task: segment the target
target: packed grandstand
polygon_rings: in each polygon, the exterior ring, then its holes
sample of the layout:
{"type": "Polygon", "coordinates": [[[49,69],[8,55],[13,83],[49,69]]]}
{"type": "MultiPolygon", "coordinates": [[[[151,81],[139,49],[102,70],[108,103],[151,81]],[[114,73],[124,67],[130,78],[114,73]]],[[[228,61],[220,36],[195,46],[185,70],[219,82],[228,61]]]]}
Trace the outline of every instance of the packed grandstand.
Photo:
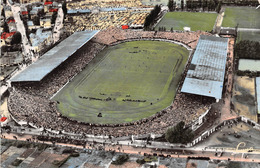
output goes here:
{"type": "Polygon", "coordinates": [[[180,90],[188,69],[192,56],[190,56],[185,70],[182,75],[182,79],[179,84],[178,92],[174,100],[170,106],[147,118],[144,118],[138,121],[118,124],[97,124],[80,122],[64,116],[57,110],[57,102],[50,99],[56,93],[75,76],[83,70],[89,63],[105,46],[114,45],[121,42],[140,40],[144,39],[151,40],[156,40],[177,42],[182,44],[189,48],[195,49],[197,43],[201,35],[210,35],[209,33],[197,31],[198,32],[167,32],[145,31],[123,30],[115,27],[111,27],[102,31],[101,31],[57,67],[45,76],[42,80],[37,82],[27,81],[13,81],[9,99],[8,100],[8,108],[14,119],[21,124],[29,124],[34,127],[51,130],[80,134],[84,133],[86,134],[103,135],[122,136],[144,134],[154,133],[157,134],[163,134],[168,127],[172,126],[181,121],[185,121],[188,125],[198,118],[199,114],[198,111],[202,109],[209,109],[210,105],[216,101],[216,99],[192,94],[181,93],[180,90]]]}

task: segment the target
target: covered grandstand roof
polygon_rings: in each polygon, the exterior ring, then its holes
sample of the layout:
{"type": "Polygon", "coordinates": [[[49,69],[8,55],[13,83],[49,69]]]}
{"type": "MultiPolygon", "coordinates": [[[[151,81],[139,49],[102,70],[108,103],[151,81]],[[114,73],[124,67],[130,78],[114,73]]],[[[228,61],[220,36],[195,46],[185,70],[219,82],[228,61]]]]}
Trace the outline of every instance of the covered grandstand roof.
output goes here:
{"type": "Polygon", "coordinates": [[[257,108],[257,113],[260,114],[260,77],[256,77],[256,88],[257,102],[258,107],[257,108]]]}
{"type": "Polygon", "coordinates": [[[224,38],[217,37],[211,36],[201,35],[194,54],[185,79],[181,91],[182,92],[200,95],[211,97],[218,99],[222,99],[222,93],[225,70],[227,52],[228,44],[228,39],[224,38]]]}
{"type": "Polygon", "coordinates": [[[94,30],[92,31],[88,31],[76,32],[72,35],[67,38],[59,44],[52,49],[50,50],[41,57],[35,62],[29,66],[24,70],[12,78],[11,77],[11,82],[22,82],[39,81],[41,80],[48,74],[66,60],[85,44],[94,37],[95,34],[99,32],[98,30],[94,30]]]}

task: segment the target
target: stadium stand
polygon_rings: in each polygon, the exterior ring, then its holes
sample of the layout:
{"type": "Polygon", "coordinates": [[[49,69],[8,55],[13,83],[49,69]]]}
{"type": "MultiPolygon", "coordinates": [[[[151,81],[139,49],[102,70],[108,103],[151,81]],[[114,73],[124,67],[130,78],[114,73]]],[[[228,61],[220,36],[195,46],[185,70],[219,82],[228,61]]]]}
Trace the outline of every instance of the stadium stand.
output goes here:
{"type": "Polygon", "coordinates": [[[63,62],[85,44],[94,37],[94,35],[98,33],[97,29],[94,31],[87,31],[77,32],[72,35],[63,41],[55,47],[42,56],[39,60],[32,64],[23,71],[17,75],[12,78],[11,77],[11,82],[41,81],[44,77],[63,62]]]}
{"type": "Polygon", "coordinates": [[[153,39],[171,40],[182,43],[189,47],[193,49],[195,49],[200,35],[210,35],[210,33],[198,31],[194,32],[166,32],[148,31],[144,31],[124,30],[112,26],[100,32],[99,31],[98,35],[93,38],[93,40],[99,43],[105,44],[108,45],[112,45],[115,43],[119,42],[119,43],[126,40],[128,41],[132,40],[153,39]]]}
{"type": "Polygon", "coordinates": [[[67,19],[65,26],[66,31],[71,32],[89,30],[102,30],[107,28],[111,26],[114,26],[121,27],[121,25],[128,25],[131,27],[137,27],[135,26],[143,27],[145,20],[145,19],[150,12],[150,10],[141,10],[137,11],[133,10],[125,11],[110,11],[95,13],[87,14],[83,14],[72,16],[68,16],[67,19]]]}
{"type": "Polygon", "coordinates": [[[72,10],[87,9],[94,9],[98,7],[101,8],[118,8],[125,7],[129,8],[134,7],[145,7],[141,4],[143,3],[139,0],[116,0],[118,1],[106,0],[99,1],[93,0],[83,0],[81,1],[68,1],[67,3],[67,7],[68,11],[72,10]]]}
{"type": "MultiPolygon", "coordinates": [[[[174,101],[169,107],[162,110],[150,117],[128,123],[116,124],[99,124],[85,123],[73,120],[62,115],[57,109],[57,102],[51,100],[50,98],[75,76],[82,71],[95,56],[103,49],[105,45],[113,45],[117,42],[123,42],[126,40],[138,40],[145,38],[152,40],[154,39],[158,39],[162,40],[167,39],[175,40],[191,46],[194,49],[201,34],[211,35],[205,32],[183,32],[179,33],[175,32],[157,32],[149,31],[145,32],[141,31],[125,30],[114,28],[108,28],[108,29],[101,31],[85,45],[51,72],[39,82],[14,82],[10,91],[10,95],[8,101],[8,108],[13,118],[19,123],[26,123],[38,128],[77,134],[110,135],[115,137],[133,135],[154,133],[157,134],[164,134],[167,128],[173,126],[179,122],[184,121],[188,124],[198,117],[197,110],[204,108],[208,109],[215,100],[214,98],[207,98],[196,95],[180,93],[179,89],[174,101]]],[[[184,76],[180,82],[180,86],[183,84],[184,76]]]]}
{"type": "Polygon", "coordinates": [[[183,86],[181,90],[182,92],[201,95],[211,97],[218,99],[222,99],[222,92],[225,72],[225,68],[227,55],[228,39],[210,36],[201,35],[195,52],[185,79],[183,86]]]}

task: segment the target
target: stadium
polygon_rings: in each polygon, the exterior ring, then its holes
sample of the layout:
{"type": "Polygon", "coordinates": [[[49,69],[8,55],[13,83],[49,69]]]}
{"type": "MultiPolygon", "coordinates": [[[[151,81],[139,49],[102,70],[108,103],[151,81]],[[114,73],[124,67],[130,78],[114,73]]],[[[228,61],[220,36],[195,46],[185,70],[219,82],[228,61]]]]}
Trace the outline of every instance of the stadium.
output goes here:
{"type": "Polygon", "coordinates": [[[77,32],[72,35],[42,56],[39,60],[11,79],[12,88],[8,101],[8,108],[14,120],[21,125],[29,124],[34,127],[51,131],[67,133],[121,136],[144,134],[164,134],[167,128],[181,121],[185,121],[188,125],[197,120],[200,115],[199,110],[205,112],[217,100],[221,99],[225,77],[228,40],[213,36],[206,32],[168,32],[146,31],[123,30],[113,27],[100,31],[89,31],[77,32]],[[196,52],[192,52],[197,47],[196,52]]]}

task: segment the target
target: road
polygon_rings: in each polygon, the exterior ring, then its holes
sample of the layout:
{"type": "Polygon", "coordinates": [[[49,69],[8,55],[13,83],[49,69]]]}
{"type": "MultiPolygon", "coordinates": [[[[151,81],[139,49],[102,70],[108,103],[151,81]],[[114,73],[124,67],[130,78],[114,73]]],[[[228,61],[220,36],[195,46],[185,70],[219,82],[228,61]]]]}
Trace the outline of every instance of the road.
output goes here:
{"type": "MultiPolygon", "coordinates": [[[[223,160],[229,160],[247,162],[260,162],[260,152],[242,152],[240,151],[220,149],[194,147],[192,148],[184,148],[176,147],[172,148],[171,146],[161,145],[149,145],[143,146],[144,141],[135,141],[132,143],[129,141],[117,141],[113,142],[105,140],[100,139],[99,142],[102,143],[97,143],[98,141],[92,142],[95,139],[87,138],[87,143],[85,147],[87,149],[93,149],[97,150],[101,146],[104,150],[109,151],[113,150],[117,152],[144,155],[145,153],[153,155],[154,154],[175,157],[183,158],[192,157],[209,157],[210,159],[223,160]],[[216,151],[218,155],[216,157],[216,151]],[[223,152],[221,156],[219,154],[223,152]]],[[[2,138],[16,140],[14,139],[25,141],[30,138],[33,139],[33,136],[28,134],[24,135],[14,133],[10,133],[2,132],[2,138]]],[[[62,146],[74,147],[82,149],[84,147],[70,144],[59,143],[55,143],[55,145],[62,146]]],[[[33,142],[52,144],[51,142],[43,142],[38,140],[33,142]]]]}
{"type": "Polygon", "coordinates": [[[17,31],[19,31],[21,33],[22,37],[23,50],[23,54],[26,60],[32,60],[33,58],[33,54],[31,50],[31,46],[27,38],[26,33],[26,32],[23,22],[20,17],[20,6],[17,4],[11,5],[8,0],[7,3],[8,1],[8,3],[11,7],[13,15],[15,20],[17,31]]]}
{"type": "MultiPolygon", "coordinates": [[[[10,116],[7,105],[7,97],[6,97],[2,100],[0,101],[2,101],[0,107],[0,113],[1,117],[7,117],[7,119],[4,123],[5,123],[9,122],[10,118],[10,116]]],[[[1,126],[3,126],[3,122],[2,124],[1,122],[1,126]]]]}
{"type": "Polygon", "coordinates": [[[220,32],[222,23],[224,15],[224,8],[222,8],[218,15],[215,23],[213,32],[217,33],[218,35],[220,32]]]}
{"type": "Polygon", "coordinates": [[[232,90],[234,75],[234,51],[233,53],[234,49],[235,39],[233,38],[229,38],[228,43],[228,56],[227,56],[229,61],[228,62],[227,68],[228,68],[226,75],[226,79],[224,85],[226,85],[225,90],[223,90],[223,95],[224,95],[222,99],[224,100],[224,104],[221,110],[221,117],[220,119],[222,123],[223,121],[238,117],[238,116],[231,108],[230,103],[231,105],[232,95],[232,90]]]}
{"type": "Polygon", "coordinates": [[[62,8],[59,8],[57,15],[56,22],[55,20],[55,25],[53,31],[53,39],[54,45],[60,38],[61,31],[63,27],[63,23],[64,15],[62,8]]]}

